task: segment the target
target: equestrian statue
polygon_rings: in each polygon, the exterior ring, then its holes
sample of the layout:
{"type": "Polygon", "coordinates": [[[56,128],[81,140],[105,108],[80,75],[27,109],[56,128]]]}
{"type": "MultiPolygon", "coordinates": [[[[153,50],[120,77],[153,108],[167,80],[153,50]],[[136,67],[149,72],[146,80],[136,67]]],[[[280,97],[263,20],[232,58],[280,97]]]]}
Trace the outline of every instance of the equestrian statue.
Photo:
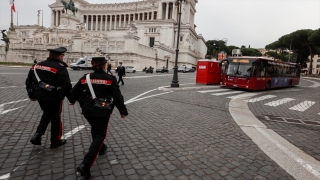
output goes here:
{"type": "Polygon", "coordinates": [[[2,39],[1,40],[5,42],[6,46],[6,53],[9,49],[9,45],[10,43],[9,39],[5,33],[3,33],[7,30],[1,30],[2,35],[2,39]]]}
{"type": "Polygon", "coordinates": [[[72,11],[73,13],[74,16],[76,14],[74,13],[78,11],[78,10],[77,6],[76,8],[73,1],[71,0],[70,0],[68,4],[65,0],[61,0],[61,1],[64,6],[65,11],[66,9],[66,14],[68,9],[72,11]]]}

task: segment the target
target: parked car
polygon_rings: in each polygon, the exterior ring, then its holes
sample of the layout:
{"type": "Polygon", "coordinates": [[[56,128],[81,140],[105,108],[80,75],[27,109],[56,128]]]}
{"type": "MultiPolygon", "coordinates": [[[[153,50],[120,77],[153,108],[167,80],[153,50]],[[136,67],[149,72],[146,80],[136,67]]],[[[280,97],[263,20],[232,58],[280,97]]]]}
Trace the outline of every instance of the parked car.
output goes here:
{"type": "Polygon", "coordinates": [[[166,72],[169,73],[169,70],[168,69],[164,67],[159,67],[161,68],[156,69],[156,73],[161,72],[162,73],[166,72]]]}
{"type": "Polygon", "coordinates": [[[125,66],[125,71],[129,73],[135,73],[136,71],[136,69],[132,66],[125,66]]]}
{"type": "Polygon", "coordinates": [[[191,68],[186,68],[181,72],[185,73],[190,72],[195,72],[195,69],[191,68]]]}

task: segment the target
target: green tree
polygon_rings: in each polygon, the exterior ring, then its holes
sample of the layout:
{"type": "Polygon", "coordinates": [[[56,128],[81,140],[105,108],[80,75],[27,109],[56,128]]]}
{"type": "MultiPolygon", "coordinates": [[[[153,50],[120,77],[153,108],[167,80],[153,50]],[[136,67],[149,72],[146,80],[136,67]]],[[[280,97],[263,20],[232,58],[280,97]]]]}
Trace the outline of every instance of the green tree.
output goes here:
{"type": "Polygon", "coordinates": [[[229,55],[232,55],[232,50],[235,49],[241,49],[239,47],[231,45],[232,46],[227,46],[227,51],[225,52],[229,55]]]}
{"type": "Polygon", "coordinates": [[[311,63],[309,73],[312,73],[312,60],[314,53],[318,53],[320,45],[319,46],[320,34],[319,29],[315,31],[310,29],[301,29],[303,30],[298,30],[289,34],[285,35],[281,37],[276,41],[266,46],[267,51],[271,49],[275,50],[279,50],[281,55],[281,59],[286,62],[287,56],[284,50],[291,49],[294,53],[293,55],[296,59],[292,61],[298,63],[305,67],[305,65],[310,55],[311,59],[311,63]]]}
{"type": "Polygon", "coordinates": [[[261,52],[257,49],[249,48],[241,48],[242,55],[245,56],[262,56],[261,52]]]}
{"type": "Polygon", "coordinates": [[[217,58],[219,52],[223,51],[227,52],[228,49],[226,45],[224,44],[227,42],[220,40],[209,40],[206,42],[207,50],[207,57],[215,57],[217,58]]]}

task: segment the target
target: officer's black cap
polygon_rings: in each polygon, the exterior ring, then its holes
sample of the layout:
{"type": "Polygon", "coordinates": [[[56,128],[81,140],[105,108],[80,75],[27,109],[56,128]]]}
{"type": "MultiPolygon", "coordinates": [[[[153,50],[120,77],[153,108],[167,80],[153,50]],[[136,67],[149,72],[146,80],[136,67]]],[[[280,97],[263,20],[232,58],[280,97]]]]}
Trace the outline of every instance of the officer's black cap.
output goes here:
{"type": "Polygon", "coordinates": [[[92,64],[95,63],[99,63],[101,65],[108,63],[107,62],[106,58],[104,57],[92,57],[92,64]]]}
{"type": "Polygon", "coordinates": [[[51,52],[50,53],[56,54],[60,55],[58,54],[62,54],[66,52],[68,50],[64,47],[60,47],[59,48],[51,49],[46,49],[51,52]]]}

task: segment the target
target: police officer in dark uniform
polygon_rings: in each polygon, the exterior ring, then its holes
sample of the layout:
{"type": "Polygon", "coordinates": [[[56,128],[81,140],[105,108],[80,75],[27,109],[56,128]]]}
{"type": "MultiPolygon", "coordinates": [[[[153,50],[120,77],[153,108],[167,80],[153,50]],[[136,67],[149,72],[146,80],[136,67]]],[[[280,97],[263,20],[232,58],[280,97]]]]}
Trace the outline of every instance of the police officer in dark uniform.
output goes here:
{"type": "Polygon", "coordinates": [[[64,99],[66,95],[68,99],[71,104],[73,104],[77,101],[71,97],[70,93],[72,86],[67,69],[66,70],[67,64],[63,62],[64,53],[68,50],[63,47],[53,49],[47,49],[51,52],[47,60],[41,62],[33,65],[29,72],[28,76],[26,80],[26,88],[28,92],[29,98],[33,101],[38,101],[43,112],[40,122],[34,135],[31,139],[30,142],[35,145],[41,145],[41,137],[45,132],[50,122],[51,124],[51,143],[50,148],[53,149],[58,147],[66,143],[66,139],[61,139],[62,135],[62,126],[61,115],[63,99],[64,99]]]}
{"type": "Polygon", "coordinates": [[[92,57],[92,68],[94,72],[89,74],[88,78],[86,73],[77,83],[73,88],[70,94],[77,99],[82,109],[82,113],[87,120],[91,126],[91,133],[93,141],[90,146],[89,151],[85,156],[81,164],[77,167],[77,171],[86,178],[91,178],[90,169],[94,163],[97,155],[104,155],[108,147],[104,144],[104,140],[106,136],[110,116],[112,113],[114,106],[116,106],[120,113],[121,119],[128,115],[126,107],[124,104],[124,99],[119,88],[119,86],[115,77],[111,75],[106,73],[107,64],[107,60],[103,57],[92,57]],[[94,94],[91,93],[88,83],[86,83],[90,81],[91,82],[92,90],[94,94]]]}
{"type": "Polygon", "coordinates": [[[119,85],[120,81],[122,82],[122,85],[124,85],[124,82],[122,77],[125,76],[126,76],[125,67],[122,66],[122,62],[120,62],[118,68],[117,66],[116,72],[117,72],[119,77],[118,82],[119,85]]]}

